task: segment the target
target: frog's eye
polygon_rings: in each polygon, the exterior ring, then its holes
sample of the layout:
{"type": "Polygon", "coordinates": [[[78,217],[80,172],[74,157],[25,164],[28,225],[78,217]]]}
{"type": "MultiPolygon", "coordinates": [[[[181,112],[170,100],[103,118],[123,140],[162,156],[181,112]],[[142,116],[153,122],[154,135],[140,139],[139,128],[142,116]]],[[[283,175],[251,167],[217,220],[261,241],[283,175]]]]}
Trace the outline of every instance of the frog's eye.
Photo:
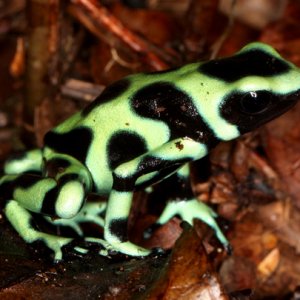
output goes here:
{"type": "Polygon", "coordinates": [[[241,96],[240,101],[241,111],[247,114],[258,114],[263,112],[264,111],[268,108],[271,101],[271,95],[269,92],[265,91],[254,91],[246,93],[245,94],[241,96]]]}

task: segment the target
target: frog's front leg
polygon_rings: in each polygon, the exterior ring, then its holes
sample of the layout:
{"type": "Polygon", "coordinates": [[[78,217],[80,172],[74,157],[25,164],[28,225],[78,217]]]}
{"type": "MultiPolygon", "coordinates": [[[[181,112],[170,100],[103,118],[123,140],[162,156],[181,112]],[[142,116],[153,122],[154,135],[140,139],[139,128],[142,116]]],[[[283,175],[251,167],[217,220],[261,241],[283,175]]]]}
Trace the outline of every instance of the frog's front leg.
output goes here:
{"type": "Polygon", "coordinates": [[[73,158],[66,155],[54,155],[48,159],[45,165],[45,175],[48,177],[43,177],[39,175],[26,174],[16,175],[6,175],[1,178],[0,183],[0,195],[6,199],[6,204],[4,208],[4,212],[11,224],[25,241],[30,243],[39,240],[43,241],[46,245],[54,251],[56,259],[61,259],[61,247],[69,243],[71,239],[49,235],[35,229],[32,225],[32,217],[30,212],[34,212],[54,217],[67,218],[72,218],[79,212],[86,198],[86,194],[90,191],[92,183],[91,177],[88,170],[78,161],[73,158]]]}
{"type": "Polygon", "coordinates": [[[223,244],[226,249],[230,247],[228,241],[222,232],[217,223],[214,219],[218,216],[210,207],[200,201],[195,197],[191,187],[190,178],[190,174],[189,165],[185,164],[178,172],[166,180],[171,181],[173,188],[170,192],[169,199],[166,206],[158,219],[154,225],[150,227],[150,230],[146,232],[147,236],[151,233],[153,229],[168,222],[170,219],[176,215],[180,216],[182,220],[187,222],[193,226],[193,219],[199,219],[206,223],[214,230],[219,241],[223,244]]]}
{"type": "MultiPolygon", "coordinates": [[[[160,179],[159,172],[163,170],[170,170],[170,174],[186,162],[201,158],[206,155],[207,151],[206,146],[188,138],[180,138],[171,141],[154,150],[143,155],[135,159],[120,165],[113,171],[113,186],[110,195],[106,215],[104,233],[104,237],[107,242],[106,246],[107,250],[113,250],[134,256],[143,256],[149,254],[150,251],[133,244],[128,240],[127,229],[128,217],[131,205],[133,192],[137,184],[149,181],[154,178],[160,179]]],[[[106,255],[107,252],[102,251],[101,254],[106,255]]]]}

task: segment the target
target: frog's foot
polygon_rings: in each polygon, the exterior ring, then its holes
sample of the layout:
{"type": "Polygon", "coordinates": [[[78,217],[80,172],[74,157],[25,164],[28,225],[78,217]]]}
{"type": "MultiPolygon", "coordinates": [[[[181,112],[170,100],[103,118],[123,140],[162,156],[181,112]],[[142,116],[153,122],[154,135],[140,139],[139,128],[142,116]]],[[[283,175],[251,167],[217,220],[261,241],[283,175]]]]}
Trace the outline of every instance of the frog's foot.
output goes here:
{"type": "MultiPolygon", "coordinates": [[[[193,225],[193,219],[200,219],[211,227],[215,232],[217,237],[226,249],[229,248],[229,243],[219,227],[215,219],[217,215],[212,209],[205,204],[201,202],[196,199],[190,199],[192,200],[172,201],[168,202],[164,210],[159,218],[156,222],[151,228],[152,229],[163,224],[167,222],[176,215],[178,215],[185,221],[192,225],[193,225]]],[[[146,231],[146,236],[149,236],[150,231],[146,231]]]]}
{"type": "MultiPolygon", "coordinates": [[[[110,243],[106,240],[92,237],[84,237],[84,242],[90,245],[84,247],[79,246],[73,247],[75,251],[81,254],[86,254],[89,250],[90,246],[93,245],[99,246],[102,248],[99,252],[99,255],[107,257],[108,256],[121,254],[122,255],[126,255],[138,257],[141,257],[149,255],[152,251],[141,247],[130,242],[129,241],[125,242],[118,242],[110,243]]],[[[158,253],[161,253],[157,250],[154,250],[158,253]]]]}
{"type": "Polygon", "coordinates": [[[83,236],[83,233],[81,228],[79,224],[87,222],[95,224],[101,227],[104,227],[104,219],[99,215],[105,211],[106,207],[106,203],[104,202],[87,202],[81,210],[75,217],[68,219],[53,219],[49,217],[45,217],[46,220],[52,224],[56,226],[67,226],[73,229],[79,236],[83,236]]]}
{"type": "Polygon", "coordinates": [[[106,256],[112,253],[120,253],[131,256],[140,257],[146,256],[150,254],[151,250],[146,249],[128,241],[126,242],[121,242],[109,243],[105,241],[102,245],[106,248],[105,249],[100,251],[99,254],[105,256],[106,256]]]}
{"type": "Polygon", "coordinates": [[[32,243],[37,241],[41,241],[45,243],[48,248],[54,252],[54,259],[57,261],[62,259],[62,248],[68,244],[72,242],[72,238],[61,237],[53,235],[38,231],[32,226],[33,220],[31,213],[18,204],[18,202],[14,200],[9,200],[4,209],[5,214],[7,218],[15,229],[24,240],[28,243],[32,243]]]}
{"type": "Polygon", "coordinates": [[[62,248],[67,245],[71,243],[74,240],[71,238],[64,237],[48,234],[42,232],[38,232],[36,231],[37,240],[40,240],[44,242],[49,249],[51,249],[54,253],[54,260],[56,261],[60,261],[62,258],[63,257],[62,252],[62,248]]]}
{"type": "Polygon", "coordinates": [[[99,254],[103,256],[108,256],[117,254],[121,254],[138,257],[148,256],[151,252],[151,250],[146,249],[128,241],[124,242],[116,242],[111,243],[105,240],[91,237],[85,237],[84,241],[90,244],[97,244],[104,248],[99,251],[99,254]]]}

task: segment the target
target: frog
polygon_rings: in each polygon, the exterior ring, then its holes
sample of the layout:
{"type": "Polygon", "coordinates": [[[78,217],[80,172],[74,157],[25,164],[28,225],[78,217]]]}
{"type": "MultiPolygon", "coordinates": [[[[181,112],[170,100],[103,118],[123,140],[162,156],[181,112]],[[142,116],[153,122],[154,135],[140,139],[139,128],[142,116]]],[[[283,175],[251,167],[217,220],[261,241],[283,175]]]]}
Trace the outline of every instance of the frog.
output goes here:
{"type": "MultiPolygon", "coordinates": [[[[131,242],[128,236],[128,222],[134,191],[149,189],[172,179],[175,193],[167,200],[165,207],[153,226],[162,226],[175,216],[190,224],[196,219],[201,220],[214,230],[217,238],[227,248],[230,244],[216,221],[217,215],[213,209],[197,199],[191,187],[189,167],[191,163],[208,155],[211,150],[221,142],[232,140],[259,127],[284,113],[297,103],[300,95],[300,69],[286,60],[272,47],[260,42],[252,42],[231,56],[192,63],[165,71],[141,73],[130,75],[111,84],[90,104],[45,134],[44,145],[41,149],[34,149],[8,159],[4,165],[4,174],[0,180],[0,195],[4,202],[3,211],[6,218],[26,243],[43,242],[52,252],[55,260],[63,260],[63,249],[74,242],[75,238],[42,231],[35,225],[34,216],[39,215],[53,225],[70,227],[87,243],[96,243],[99,247],[98,255],[109,256],[114,253],[135,257],[148,256],[154,250],[144,248],[131,242]],[[103,227],[103,237],[85,236],[81,228],[82,222],[91,222],[103,227]],[[85,199],[91,194],[108,197],[107,202],[90,202],[85,199]]],[[[74,245],[74,250],[84,254],[88,251],[87,247],[74,245]]]]}

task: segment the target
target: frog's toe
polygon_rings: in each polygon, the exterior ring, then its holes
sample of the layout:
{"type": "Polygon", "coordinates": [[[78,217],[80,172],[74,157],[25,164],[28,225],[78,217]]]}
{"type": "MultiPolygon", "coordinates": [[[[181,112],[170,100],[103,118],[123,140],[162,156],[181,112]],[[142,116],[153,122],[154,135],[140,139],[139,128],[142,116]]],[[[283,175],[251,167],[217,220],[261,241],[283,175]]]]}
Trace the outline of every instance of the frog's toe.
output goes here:
{"type": "Polygon", "coordinates": [[[88,253],[89,251],[89,249],[79,246],[76,246],[73,248],[76,253],[80,255],[84,255],[88,253]]]}
{"type": "Polygon", "coordinates": [[[195,199],[196,200],[191,200],[186,203],[186,207],[185,207],[180,214],[183,220],[187,221],[188,223],[193,224],[193,219],[199,219],[204,222],[214,230],[217,237],[220,242],[226,247],[230,244],[229,243],[227,239],[224,235],[222,231],[216,221],[217,214],[209,207],[205,204],[195,199]]]}
{"type": "Polygon", "coordinates": [[[178,215],[185,221],[192,225],[194,219],[199,219],[204,222],[208,225],[215,231],[216,235],[219,240],[225,247],[229,244],[226,238],[219,227],[216,221],[217,214],[210,207],[196,199],[189,199],[191,200],[174,201],[170,201],[167,205],[162,214],[156,223],[159,224],[163,224],[169,220],[172,216],[178,215]]]}
{"type": "Polygon", "coordinates": [[[65,245],[66,246],[72,242],[72,238],[60,237],[58,236],[41,233],[39,234],[40,238],[46,245],[46,246],[54,252],[54,259],[55,261],[59,261],[62,260],[63,256],[62,253],[62,249],[65,245]]]}
{"type": "Polygon", "coordinates": [[[232,255],[233,253],[233,248],[231,244],[229,243],[225,245],[223,245],[225,249],[225,251],[226,251],[228,255],[232,255]]]}
{"type": "Polygon", "coordinates": [[[138,257],[148,256],[151,252],[151,250],[146,249],[128,241],[127,242],[111,243],[106,242],[102,245],[106,248],[105,249],[100,251],[99,254],[105,256],[117,254],[121,253],[121,254],[138,257]]]}

